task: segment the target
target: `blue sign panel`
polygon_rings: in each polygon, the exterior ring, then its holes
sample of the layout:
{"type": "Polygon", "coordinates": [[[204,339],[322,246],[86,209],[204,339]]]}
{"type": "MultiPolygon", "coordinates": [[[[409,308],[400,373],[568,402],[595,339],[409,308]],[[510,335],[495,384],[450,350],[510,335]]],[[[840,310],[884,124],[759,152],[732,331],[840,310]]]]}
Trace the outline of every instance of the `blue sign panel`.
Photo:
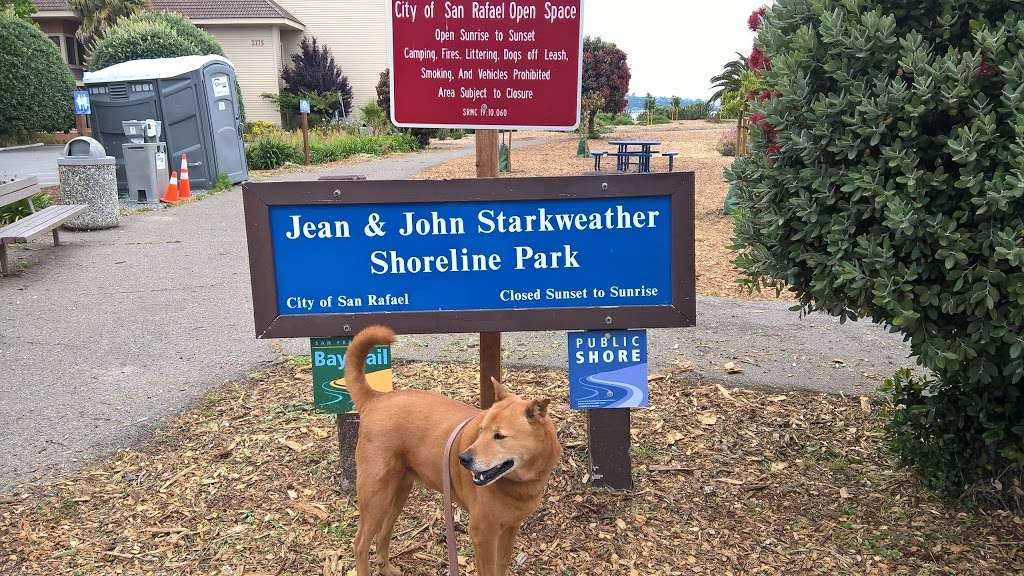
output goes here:
{"type": "Polygon", "coordinates": [[[648,406],[648,376],[646,330],[618,330],[611,331],[568,332],[569,370],[569,391],[570,409],[631,408],[648,406]]]}
{"type": "Polygon", "coordinates": [[[548,308],[652,306],[672,304],[671,235],[671,198],[664,195],[572,199],[388,204],[269,205],[268,209],[278,312],[281,316],[332,313],[366,313],[529,309],[548,308]]]}
{"type": "Polygon", "coordinates": [[[74,113],[77,115],[87,115],[91,114],[91,106],[89,92],[86,90],[75,90],[73,93],[73,99],[74,113]]]}
{"type": "Polygon", "coordinates": [[[307,99],[299,99],[299,109],[300,113],[306,114],[310,113],[310,101],[307,99]]]}

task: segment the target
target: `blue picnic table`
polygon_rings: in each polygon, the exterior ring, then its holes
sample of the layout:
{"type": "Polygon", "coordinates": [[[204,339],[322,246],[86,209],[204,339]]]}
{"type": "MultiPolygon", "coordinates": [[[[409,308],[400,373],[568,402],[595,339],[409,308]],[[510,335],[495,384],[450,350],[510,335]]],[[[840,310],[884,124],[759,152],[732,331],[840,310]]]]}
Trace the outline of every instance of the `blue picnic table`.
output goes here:
{"type": "Polygon", "coordinates": [[[636,158],[638,170],[638,172],[645,173],[650,172],[650,161],[652,153],[652,147],[661,144],[661,141],[649,140],[615,140],[607,143],[618,147],[616,155],[617,159],[616,169],[621,172],[628,171],[632,158],[636,158]],[[640,148],[637,150],[630,150],[631,147],[640,148]]]}

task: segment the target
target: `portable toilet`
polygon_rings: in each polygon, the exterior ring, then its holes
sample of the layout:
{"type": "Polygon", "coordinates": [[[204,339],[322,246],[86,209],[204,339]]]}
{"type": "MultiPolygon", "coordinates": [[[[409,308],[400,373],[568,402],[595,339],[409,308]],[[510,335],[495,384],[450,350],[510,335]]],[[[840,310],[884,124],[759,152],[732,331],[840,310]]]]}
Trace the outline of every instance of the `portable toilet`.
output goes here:
{"type": "Polygon", "coordinates": [[[91,95],[91,123],[95,138],[116,158],[118,187],[122,195],[127,195],[127,183],[122,146],[128,139],[122,126],[124,120],[156,120],[161,122],[171,170],[178,170],[182,153],[187,154],[191,186],[196,189],[211,189],[220,173],[225,172],[233,185],[248,179],[239,107],[235,71],[230,61],[220,55],[133,60],[92,72],[85,73],[83,80],[91,95]]]}

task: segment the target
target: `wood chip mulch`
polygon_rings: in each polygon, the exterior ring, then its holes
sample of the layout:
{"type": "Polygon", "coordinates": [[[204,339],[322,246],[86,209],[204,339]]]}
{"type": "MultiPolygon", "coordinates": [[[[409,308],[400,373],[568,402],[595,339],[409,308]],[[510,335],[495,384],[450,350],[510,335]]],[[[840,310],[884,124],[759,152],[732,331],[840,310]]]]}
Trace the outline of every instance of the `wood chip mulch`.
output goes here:
{"type": "MultiPolygon", "coordinates": [[[[880,428],[879,408],[868,400],[798,392],[778,393],[693,384],[683,363],[678,371],[651,376],[651,408],[633,411],[634,491],[613,492],[588,488],[585,418],[566,409],[565,373],[519,370],[507,374],[508,387],[525,396],[553,396],[552,411],[565,452],[539,513],[528,521],[515,551],[514,574],[573,576],[591,575],[892,574],[1019,574],[1024,572],[1024,519],[1007,513],[971,510],[930,496],[908,472],[895,468],[880,428]]],[[[302,575],[347,576],[352,573],[351,542],[358,520],[353,501],[337,491],[337,445],[333,418],[311,410],[309,361],[296,357],[224,386],[155,435],[145,446],[117,453],[108,460],[0,495],[0,575],[302,575]]],[[[439,496],[417,488],[398,524],[393,552],[406,575],[437,575],[443,572],[444,540],[439,496]]],[[[473,402],[476,366],[416,363],[396,367],[396,386],[430,389],[473,402]]],[[[462,517],[460,545],[466,574],[476,574],[462,517]]]]}
{"type": "MultiPolygon", "coordinates": [[[[661,141],[658,151],[674,150],[679,152],[674,164],[674,171],[695,171],[696,203],[696,235],[697,293],[704,295],[756,300],[778,300],[774,291],[748,293],[737,285],[738,274],[732,263],[735,254],[727,248],[732,243],[733,227],[732,218],[723,214],[724,199],[729,187],[722,177],[724,169],[732,163],[733,158],[722,156],[716,149],[719,140],[735,128],[730,122],[684,121],[668,125],[618,127],[616,131],[598,140],[589,140],[590,151],[615,149],[606,140],[625,139],[652,139],[661,141]]],[[[517,148],[515,142],[520,137],[517,133],[513,140],[511,173],[505,176],[565,176],[594,173],[592,157],[576,158],[578,139],[576,134],[564,135],[547,143],[517,148]]],[[[418,174],[415,178],[428,179],[467,178],[475,176],[475,157],[463,157],[441,164],[418,174]]],[[[667,159],[659,156],[652,159],[652,171],[668,171],[667,159]]],[[[602,171],[614,170],[613,160],[606,158],[602,164],[602,171]]],[[[780,298],[792,299],[787,291],[780,298]]]]}

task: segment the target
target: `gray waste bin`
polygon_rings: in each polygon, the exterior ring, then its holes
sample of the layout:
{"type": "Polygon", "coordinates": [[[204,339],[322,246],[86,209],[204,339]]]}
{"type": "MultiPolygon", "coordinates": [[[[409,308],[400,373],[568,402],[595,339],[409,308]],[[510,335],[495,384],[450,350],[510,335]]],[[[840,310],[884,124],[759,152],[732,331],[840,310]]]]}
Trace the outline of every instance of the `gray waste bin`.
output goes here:
{"type": "Polygon", "coordinates": [[[141,121],[134,120],[122,121],[123,132],[130,141],[122,145],[122,155],[127,185],[127,195],[130,202],[157,204],[161,195],[166,191],[169,179],[169,169],[165,143],[159,142],[163,123],[149,119],[141,121]]]}
{"type": "Polygon", "coordinates": [[[90,207],[66,223],[64,227],[77,230],[90,230],[114,227],[119,223],[119,204],[118,199],[115,161],[114,157],[107,155],[102,145],[97,141],[88,137],[78,137],[68,142],[64,149],[64,155],[58,159],[58,171],[61,184],[61,204],[84,204],[90,207]]]}

